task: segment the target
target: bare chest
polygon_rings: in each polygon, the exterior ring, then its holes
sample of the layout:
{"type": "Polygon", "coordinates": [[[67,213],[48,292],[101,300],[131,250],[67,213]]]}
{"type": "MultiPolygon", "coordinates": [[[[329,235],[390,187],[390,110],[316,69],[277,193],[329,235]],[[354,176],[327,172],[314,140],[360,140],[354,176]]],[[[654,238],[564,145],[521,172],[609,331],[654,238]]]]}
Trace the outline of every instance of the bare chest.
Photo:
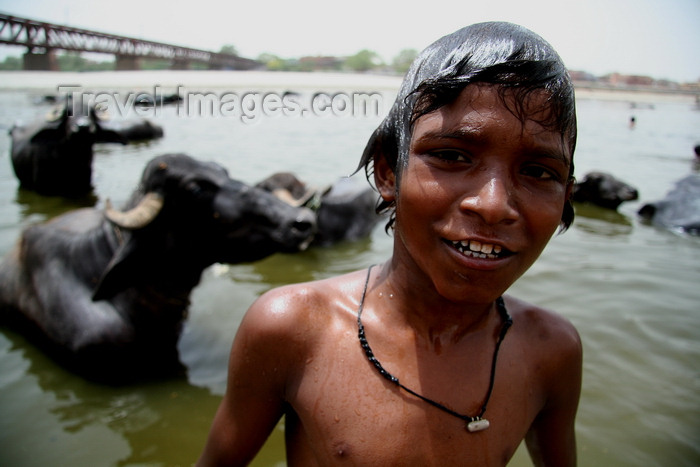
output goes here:
{"type": "MultiPolygon", "coordinates": [[[[325,346],[305,361],[303,376],[289,395],[290,411],[287,415],[288,457],[290,465],[330,465],[344,460],[360,464],[385,465],[433,465],[504,466],[518,447],[543,403],[526,370],[511,363],[514,358],[513,351],[504,348],[498,366],[493,390],[484,418],[489,419],[489,428],[478,432],[468,432],[466,422],[416,397],[380,375],[376,368],[368,361],[353,330],[336,334],[332,345],[325,346]]],[[[408,356],[397,353],[382,363],[408,387],[456,412],[471,416],[479,413],[488,389],[489,366],[475,361],[473,368],[463,368],[460,361],[453,367],[414,361],[408,356]]]]}

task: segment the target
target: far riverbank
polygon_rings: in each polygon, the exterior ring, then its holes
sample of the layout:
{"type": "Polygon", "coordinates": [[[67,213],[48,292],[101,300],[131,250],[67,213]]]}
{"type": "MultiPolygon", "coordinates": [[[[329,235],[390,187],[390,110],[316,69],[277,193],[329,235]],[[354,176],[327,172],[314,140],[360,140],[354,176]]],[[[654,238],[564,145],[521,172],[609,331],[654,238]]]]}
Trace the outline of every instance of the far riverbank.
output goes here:
{"type": "MultiPolygon", "coordinates": [[[[211,91],[230,89],[312,92],[321,91],[359,91],[394,92],[398,90],[403,77],[394,75],[365,74],[353,73],[241,71],[186,71],[159,70],[153,71],[52,72],[40,71],[0,71],[0,91],[20,91],[50,94],[59,94],[59,87],[77,87],[96,90],[124,90],[153,92],[155,86],[162,94],[175,93],[179,87],[211,91]]],[[[647,104],[670,102],[696,104],[700,103],[700,92],[670,90],[658,88],[639,88],[608,87],[582,82],[575,82],[576,94],[578,99],[589,99],[633,102],[647,104]]]]}

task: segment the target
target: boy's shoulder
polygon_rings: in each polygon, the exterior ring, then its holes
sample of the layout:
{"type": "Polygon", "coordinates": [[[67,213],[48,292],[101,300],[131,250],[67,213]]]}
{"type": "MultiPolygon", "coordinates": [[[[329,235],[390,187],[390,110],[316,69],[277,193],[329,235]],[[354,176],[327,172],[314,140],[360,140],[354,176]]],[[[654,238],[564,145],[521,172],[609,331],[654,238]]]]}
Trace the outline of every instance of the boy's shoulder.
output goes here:
{"type": "Polygon", "coordinates": [[[512,331],[521,338],[526,340],[531,346],[541,348],[549,352],[557,350],[566,353],[581,353],[581,341],[578,332],[572,323],[564,316],[554,311],[508,295],[506,299],[507,308],[513,319],[512,331]]]}
{"type": "MultiPolygon", "coordinates": [[[[578,404],[581,386],[583,350],[580,337],[574,325],[565,317],[548,309],[528,303],[512,297],[506,297],[506,304],[513,318],[513,323],[508,338],[513,345],[510,353],[513,364],[520,366],[530,388],[538,388],[544,396],[543,412],[552,415],[568,411],[573,414],[578,404]]],[[[544,423],[545,417],[540,419],[540,423],[544,423]]]]}
{"type": "Polygon", "coordinates": [[[325,327],[333,320],[350,318],[356,315],[356,311],[359,301],[365,272],[359,271],[325,279],[287,285],[276,288],[264,293],[253,303],[247,312],[244,321],[255,324],[256,328],[260,328],[268,331],[304,333],[308,336],[315,329],[321,329],[325,327]]]}

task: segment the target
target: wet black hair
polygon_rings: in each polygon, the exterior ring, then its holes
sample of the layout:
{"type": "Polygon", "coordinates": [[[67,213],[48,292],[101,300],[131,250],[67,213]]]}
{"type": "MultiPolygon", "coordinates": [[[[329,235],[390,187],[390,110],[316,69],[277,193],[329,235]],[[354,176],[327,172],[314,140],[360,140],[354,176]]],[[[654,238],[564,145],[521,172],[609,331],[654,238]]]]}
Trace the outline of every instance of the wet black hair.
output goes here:
{"type": "MultiPolygon", "coordinates": [[[[574,88],[564,63],[553,47],[538,35],[522,26],[505,22],[487,22],[468,26],[438,40],[421,52],[406,74],[390,112],[371,136],[365,148],[358,169],[364,168],[368,179],[372,176],[374,160],[382,156],[394,172],[398,191],[401,173],[407,162],[413,125],[417,119],[455,101],[466,86],[472,84],[484,84],[497,85],[503,105],[523,122],[534,117],[535,112],[527,112],[530,96],[545,90],[547,98],[545,112],[537,112],[541,117],[536,121],[546,128],[562,133],[562,143],[569,146],[571,154],[569,181],[574,181],[573,155],[576,143],[577,131],[574,88]],[[516,97],[506,100],[506,95],[516,97]]],[[[395,220],[395,203],[379,199],[377,213],[391,213],[386,229],[391,229],[395,220]]],[[[567,199],[561,217],[561,231],[565,230],[573,223],[574,213],[572,203],[567,199]]]]}

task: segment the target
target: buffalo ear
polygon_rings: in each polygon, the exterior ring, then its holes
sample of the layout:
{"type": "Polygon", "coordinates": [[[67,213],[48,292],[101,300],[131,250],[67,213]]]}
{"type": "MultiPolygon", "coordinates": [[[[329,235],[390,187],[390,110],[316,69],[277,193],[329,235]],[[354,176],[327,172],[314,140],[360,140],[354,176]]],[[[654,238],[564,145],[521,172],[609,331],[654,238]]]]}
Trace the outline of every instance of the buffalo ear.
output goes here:
{"type": "Polygon", "coordinates": [[[34,134],[30,139],[30,143],[42,143],[60,140],[62,135],[65,135],[66,126],[69,116],[67,107],[63,108],[57,108],[49,114],[41,129],[34,134]]]}
{"type": "Polygon", "coordinates": [[[129,284],[133,282],[133,276],[136,272],[133,266],[133,259],[137,250],[136,242],[133,240],[133,236],[130,235],[126,242],[119,247],[107,266],[93,292],[92,299],[96,301],[108,299],[126,288],[129,284]]]}

